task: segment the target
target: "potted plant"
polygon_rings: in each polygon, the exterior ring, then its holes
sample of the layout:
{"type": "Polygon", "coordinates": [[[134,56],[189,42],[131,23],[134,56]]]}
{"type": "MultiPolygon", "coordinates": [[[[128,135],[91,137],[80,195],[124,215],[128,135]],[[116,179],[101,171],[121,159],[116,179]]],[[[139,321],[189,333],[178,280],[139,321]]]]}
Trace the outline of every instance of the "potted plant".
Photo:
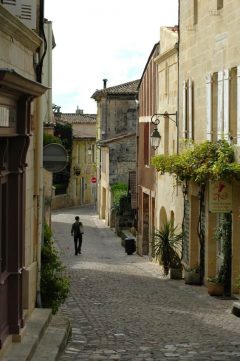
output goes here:
{"type": "MultiPolygon", "coordinates": [[[[155,257],[163,267],[164,273],[166,275],[168,275],[170,269],[178,269],[178,276],[182,269],[181,260],[179,255],[180,251],[180,247],[183,236],[183,232],[177,232],[177,225],[175,228],[172,221],[166,221],[162,226],[160,230],[155,231],[153,241],[154,239],[153,246],[153,252],[155,257]]],[[[172,278],[174,272],[171,272],[172,278]]]]}
{"type": "Polygon", "coordinates": [[[220,274],[219,274],[215,277],[209,277],[207,280],[207,284],[208,294],[211,296],[222,296],[224,293],[224,283],[222,278],[220,274]]]}
{"type": "Polygon", "coordinates": [[[184,268],[184,275],[185,283],[191,285],[199,285],[201,284],[200,273],[200,269],[199,265],[195,265],[194,267],[190,267],[185,265],[184,268]]]}

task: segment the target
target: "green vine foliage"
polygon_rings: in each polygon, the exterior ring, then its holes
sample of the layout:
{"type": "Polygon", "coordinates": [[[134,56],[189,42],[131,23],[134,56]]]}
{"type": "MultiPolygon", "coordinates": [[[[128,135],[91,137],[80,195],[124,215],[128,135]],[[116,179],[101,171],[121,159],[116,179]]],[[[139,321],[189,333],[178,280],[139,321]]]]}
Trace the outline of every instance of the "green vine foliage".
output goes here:
{"type": "Polygon", "coordinates": [[[60,306],[64,302],[68,295],[70,286],[70,281],[66,274],[66,268],[62,263],[59,256],[58,252],[54,246],[52,238],[52,233],[50,228],[46,223],[44,226],[44,243],[42,247],[41,254],[41,295],[42,303],[43,307],[50,308],[52,309],[52,313],[55,314],[58,310],[60,306]]]}
{"type": "Polygon", "coordinates": [[[111,187],[111,189],[113,197],[113,207],[117,208],[118,206],[119,208],[120,199],[122,196],[126,196],[127,194],[128,188],[127,184],[119,182],[114,184],[111,187]]]}
{"type": "Polygon", "coordinates": [[[173,225],[172,221],[166,221],[162,226],[160,230],[156,230],[153,236],[153,241],[152,245],[154,257],[159,261],[159,263],[163,265],[164,275],[168,275],[170,268],[175,268],[180,269],[182,268],[180,255],[181,251],[180,247],[183,237],[183,233],[178,231],[178,227],[173,225]]]}
{"type": "Polygon", "coordinates": [[[152,158],[152,164],[156,169],[156,170],[162,174],[167,173],[176,175],[180,181],[186,180],[187,181],[193,181],[202,184],[206,184],[208,180],[218,180],[223,179],[227,181],[234,179],[240,179],[240,165],[234,161],[234,151],[232,146],[225,140],[221,140],[215,143],[207,141],[200,144],[194,144],[189,148],[185,149],[182,153],[169,155],[164,154],[158,155],[152,158]]]}
{"type": "Polygon", "coordinates": [[[53,143],[61,144],[61,140],[60,138],[53,135],[52,134],[44,133],[43,136],[43,146],[53,143]]]}
{"type": "Polygon", "coordinates": [[[60,190],[55,193],[58,194],[66,193],[70,178],[71,174],[70,175],[71,163],[71,156],[72,150],[73,136],[72,125],[67,123],[63,123],[57,122],[54,128],[54,136],[59,138],[61,141],[61,143],[67,151],[69,156],[69,163],[65,169],[63,171],[56,173],[53,174],[53,183],[55,187],[59,189],[60,190]]]}

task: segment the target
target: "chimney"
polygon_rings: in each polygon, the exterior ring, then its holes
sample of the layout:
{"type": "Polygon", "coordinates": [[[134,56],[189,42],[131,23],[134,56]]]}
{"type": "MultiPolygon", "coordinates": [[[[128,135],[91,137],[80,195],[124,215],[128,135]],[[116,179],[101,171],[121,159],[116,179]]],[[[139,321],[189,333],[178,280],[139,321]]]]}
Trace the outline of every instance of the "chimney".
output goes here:
{"type": "Polygon", "coordinates": [[[103,79],[103,84],[105,90],[107,86],[107,83],[108,79],[103,79]]]}

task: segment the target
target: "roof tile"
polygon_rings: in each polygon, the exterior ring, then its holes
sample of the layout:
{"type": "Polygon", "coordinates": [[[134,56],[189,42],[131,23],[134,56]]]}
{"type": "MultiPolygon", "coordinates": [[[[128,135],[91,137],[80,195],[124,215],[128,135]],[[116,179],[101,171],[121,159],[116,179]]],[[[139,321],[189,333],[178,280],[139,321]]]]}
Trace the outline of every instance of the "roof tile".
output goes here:
{"type": "Polygon", "coordinates": [[[137,94],[137,89],[140,80],[137,80],[133,81],[121,84],[116,86],[110,87],[105,88],[100,90],[96,90],[92,96],[93,99],[100,97],[108,95],[121,94],[137,94]]]}

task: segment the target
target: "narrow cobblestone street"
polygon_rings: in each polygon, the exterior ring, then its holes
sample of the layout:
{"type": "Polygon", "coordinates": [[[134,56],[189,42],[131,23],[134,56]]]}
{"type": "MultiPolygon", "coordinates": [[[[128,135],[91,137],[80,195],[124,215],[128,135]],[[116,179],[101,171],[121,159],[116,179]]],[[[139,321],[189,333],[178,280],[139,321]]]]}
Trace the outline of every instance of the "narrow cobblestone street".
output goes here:
{"type": "Polygon", "coordinates": [[[52,227],[57,244],[62,252],[62,256],[71,277],[71,294],[62,308],[62,312],[70,319],[72,326],[72,336],[66,349],[58,361],[117,360],[139,361],[166,360],[240,360],[240,319],[231,314],[232,300],[220,300],[208,295],[205,287],[185,285],[183,280],[170,280],[162,276],[160,267],[137,255],[128,256],[121,245],[120,238],[100,220],[92,207],[84,207],[55,211],[52,218],[52,227]],[[82,255],[74,256],[74,246],[70,231],[75,215],[79,215],[85,226],[85,233],[83,239],[82,255]]]}

